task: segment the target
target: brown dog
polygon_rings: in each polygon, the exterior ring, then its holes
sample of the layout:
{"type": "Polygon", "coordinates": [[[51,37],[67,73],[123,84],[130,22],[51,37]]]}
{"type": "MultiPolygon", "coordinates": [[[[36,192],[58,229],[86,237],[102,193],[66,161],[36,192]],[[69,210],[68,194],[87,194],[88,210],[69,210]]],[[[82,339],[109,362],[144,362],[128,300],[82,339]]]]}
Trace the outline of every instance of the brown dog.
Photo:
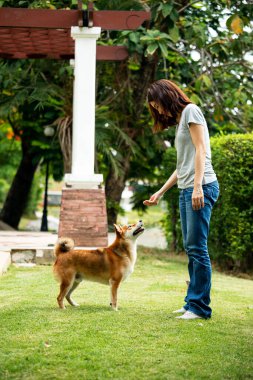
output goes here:
{"type": "Polygon", "coordinates": [[[55,252],[56,260],[54,266],[54,272],[56,276],[60,281],[60,292],[57,298],[58,303],[60,308],[64,308],[63,301],[65,297],[72,306],[79,306],[71,297],[72,292],[75,290],[82,280],[87,280],[104,284],[110,285],[111,293],[111,305],[114,310],[117,310],[117,291],[120,284],[123,281],[133,272],[137,256],[136,240],[144,231],[143,224],[141,220],[138,223],[124,226],[123,227],[115,225],[116,237],[115,241],[109,247],[90,250],[75,250],[73,240],[68,238],[62,238],[57,241],[55,248],[55,252]]]}

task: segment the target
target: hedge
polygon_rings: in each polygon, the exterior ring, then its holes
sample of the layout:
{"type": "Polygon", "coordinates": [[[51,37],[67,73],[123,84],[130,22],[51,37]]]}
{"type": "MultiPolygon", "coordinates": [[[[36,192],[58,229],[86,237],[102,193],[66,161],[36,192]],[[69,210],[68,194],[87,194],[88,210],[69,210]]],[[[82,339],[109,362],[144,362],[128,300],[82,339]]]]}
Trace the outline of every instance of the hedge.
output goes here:
{"type": "Polygon", "coordinates": [[[213,258],[221,260],[231,267],[245,271],[253,267],[253,176],[252,172],[253,166],[253,134],[240,134],[217,137],[211,139],[213,165],[218,177],[220,185],[220,197],[215,211],[212,218],[212,224],[210,236],[210,251],[213,258]]]}
{"type": "MultiPolygon", "coordinates": [[[[220,186],[220,195],[219,199],[214,207],[211,222],[209,241],[209,248],[210,256],[228,269],[238,269],[242,271],[246,271],[253,268],[253,176],[253,134],[235,134],[216,137],[211,138],[212,158],[214,169],[217,175],[220,186]]],[[[169,191],[165,198],[168,209],[164,224],[164,228],[168,243],[172,246],[173,231],[177,231],[178,236],[176,240],[175,250],[182,250],[182,241],[179,235],[180,227],[178,205],[178,191],[176,196],[174,189],[173,192],[169,191]]],[[[176,161],[175,148],[169,148],[164,156],[163,166],[169,176],[175,167],[176,161]]],[[[164,178],[166,181],[166,174],[164,178]]]]}

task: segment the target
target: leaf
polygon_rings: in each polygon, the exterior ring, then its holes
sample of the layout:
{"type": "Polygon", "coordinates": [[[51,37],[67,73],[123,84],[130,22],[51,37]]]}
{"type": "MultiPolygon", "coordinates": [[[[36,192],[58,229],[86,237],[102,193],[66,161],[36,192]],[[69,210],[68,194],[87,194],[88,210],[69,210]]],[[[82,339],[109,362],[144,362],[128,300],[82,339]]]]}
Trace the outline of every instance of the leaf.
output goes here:
{"type": "Polygon", "coordinates": [[[142,36],[140,39],[141,42],[149,42],[154,41],[154,37],[146,36],[142,36]]]}
{"type": "Polygon", "coordinates": [[[173,5],[171,4],[164,4],[162,7],[162,13],[164,17],[167,17],[171,12],[173,8],[173,5]]]}
{"type": "Polygon", "coordinates": [[[191,5],[193,8],[200,9],[204,6],[203,2],[198,2],[196,3],[195,3],[191,5]]]}
{"type": "Polygon", "coordinates": [[[190,100],[194,103],[196,104],[200,104],[201,102],[201,101],[197,94],[193,94],[190,96],[190,100]]]}
{"type": "Polygon", "coordinates": [[[207,88],[211,87],[212,84],[210,78],[206,75],[204,74],[201,76],[203,81],[207,88]]]}
{"type": "Polygon", "coordinates": [[[236,14],[234,14],[227,19],[226,24],[228,28],[236,34],[240,34],[243,33],[243,29],[244,25],[243,20],[236,14]]]}
{"type": "Polygon", "coordinates": [[[179,30],[177,26],[174,26],[173,28],[169,30],[169,36],[170,36],[172,41],[175,43],[179,40],[179,30]]]}
{"type": "Polygon", "coordinates": [[[155,42],[156,43],[150,43],[152,44],[148,45],[147,49],[147,53],[151,55],[153,55],[156,50],[157,50],[158,46],[159,45],[155,42]]]}
{"type": "Polygon", "coordinates": [[[242,19],[238,16],[239,17],[235,17],[231,24],[231,28],[236,34],[240,34],[243,33],[243,25],[244,27],[242,19]]]}
{"type": "Polygon", "coordinates": [[[159,41],[158,43],[161,50],[163,56],[166,57],[168,55],[168,51],[167,44],[165,42],[161,42],[159,41]]]}
{"type": "Polygon", "coordinates": [[[223,114],[222,116],[222,111],[220,107],[216,107],[218,108],[215,108],[213,115],[215,121],[220,122],[218,121],[223,121],[224,119],[223,114]]]}
{"type": "Polygon", "coordinates": [[[138,64],[130,62],[128,65],[128,68],[133,71],[138,71],[140,68],[141,67],[140,64],[138,64]]]}
{"type": "Polygon", "coordinates": [[[129,38],[133,43],[137,44],[139,40],[138,37],[138,35],[136,33],[132,32],[129,34],[129,38]]]}
{"type": "Polygon", "coordinates": [[[169,35],[166,33],[160,33],[158,37],[160,38],[158,39],[168,39],[166,40],[171,39],[169,35]]]}
{"type": "Polygon", "coordinates": [[[171,20],[175,22],[178,20],[179,15],[175,8],[174,7],[170,15],[171,20]]]}

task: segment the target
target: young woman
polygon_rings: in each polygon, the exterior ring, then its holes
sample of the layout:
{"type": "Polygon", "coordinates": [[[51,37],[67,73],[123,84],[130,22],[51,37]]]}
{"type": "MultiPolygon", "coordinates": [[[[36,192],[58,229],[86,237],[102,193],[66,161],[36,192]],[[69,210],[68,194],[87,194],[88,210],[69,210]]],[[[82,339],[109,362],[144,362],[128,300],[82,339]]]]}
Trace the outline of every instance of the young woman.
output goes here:
{"type": "Polygon", "coordinates": [[[143,202],[146,206],[156,205],[164,193],[177,183],[180,192],[179,199],[180,215],[184,247],[188,257],[188,268],[190,279],[184,306],[174,313],[183,314],[176,318],[184,319],[211,318],[210,297],[212,268],[208,252],[207,242],[212,208],[219,195],[219,187],[216,176],[212,166],[209,136],[207,125],[204,117],[199,107],[191,102],[181,89],[169,80],[162,79],[155,82],[149,87],[147,96],[150,110],[154,121],[154,132],[161,131],[171,126],[177,125],[175,140],[175,145],[177,152],[177,163],[176,168],[167,181],[150,199],[143,202]]]}

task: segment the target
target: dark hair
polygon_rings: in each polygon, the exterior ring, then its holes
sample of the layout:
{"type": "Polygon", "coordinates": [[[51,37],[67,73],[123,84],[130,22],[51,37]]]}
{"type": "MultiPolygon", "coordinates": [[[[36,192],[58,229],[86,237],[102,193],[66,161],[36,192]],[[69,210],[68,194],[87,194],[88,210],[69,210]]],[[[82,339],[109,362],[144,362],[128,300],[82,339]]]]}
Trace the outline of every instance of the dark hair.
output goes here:
{"type": "Polygon", "coordinates": [[[148,89],[147,95],[147,99],[149,104],[149,108],[154,121],[153,131],[156,132],[162,131],[170,126],[173,126],[177,124],[177,117],[183,110],[188,104],[192,103],[183,91],[174,83],[166,79],[162,79],[157,81],[150,85],[148,89]],[[164,114],[161,114],[149,103],[153,101],[156,102],[164,110],[164,114]],[[172,116],[166,115],[166,112],[170,112],[172,116]]]}

